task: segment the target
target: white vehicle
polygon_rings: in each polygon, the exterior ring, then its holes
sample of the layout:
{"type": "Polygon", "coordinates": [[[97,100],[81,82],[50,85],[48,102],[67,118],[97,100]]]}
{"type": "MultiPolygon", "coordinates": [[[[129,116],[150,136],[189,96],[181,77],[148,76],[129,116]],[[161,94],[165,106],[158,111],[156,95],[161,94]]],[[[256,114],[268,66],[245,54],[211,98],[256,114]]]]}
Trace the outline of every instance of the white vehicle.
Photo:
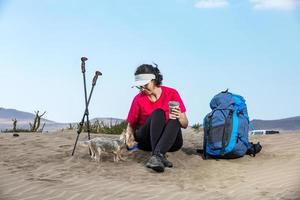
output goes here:
{"type": "Polygon", "coordinates": [[[266,130],[252,130],[249,135],[266,135],[266,130]]]}
{"type": "Polygon", "coordinates": [[[280,131],[270,130],[251,130],[253,131],[249,132],[249,135],[259,135],[274,134],[278,134],[279,132],[280,131]]]}

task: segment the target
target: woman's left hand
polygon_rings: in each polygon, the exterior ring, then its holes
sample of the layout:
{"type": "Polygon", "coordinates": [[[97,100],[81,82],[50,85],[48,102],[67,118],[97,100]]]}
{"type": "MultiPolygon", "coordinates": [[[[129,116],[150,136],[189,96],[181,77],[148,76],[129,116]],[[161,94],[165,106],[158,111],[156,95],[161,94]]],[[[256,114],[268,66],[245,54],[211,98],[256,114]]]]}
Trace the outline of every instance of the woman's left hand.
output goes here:
{"type": "Polygon", "coordinates": [[[178,107],[172,109],[172,114],[171,112],[172,116],[173,117],[177,119],[180,119],[182,114],[181,109],[178,107]]]}
{"type": "Polygon", "coordinates": [[[180,123],[182,128],[187,128],[188,124],[188,120],[185,113],[182,113],[180,108],[178,107],[177,107],[173,109],[172,108],[172,112],[170,117],[178,119],[180,123]]]}

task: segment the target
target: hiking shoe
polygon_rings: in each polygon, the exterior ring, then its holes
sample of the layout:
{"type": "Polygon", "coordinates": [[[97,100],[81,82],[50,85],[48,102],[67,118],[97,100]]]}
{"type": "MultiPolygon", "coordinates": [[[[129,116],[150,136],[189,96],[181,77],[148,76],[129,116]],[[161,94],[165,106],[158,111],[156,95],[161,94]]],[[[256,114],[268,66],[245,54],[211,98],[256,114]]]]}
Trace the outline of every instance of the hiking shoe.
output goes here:
{"type": "Polygon", "coordinates": [[[165,167],[160,157],[156,155],[153,155],[148,161],[146,164],[146,167],[149,168],[150,168],[157,172],[164,172],[164,169],[165,167]]]}
{"type": "Polygon", "coordinates": [[[166,155],[162,154],[157,155],[159,156],[161,160],[165,167],[172,168],[173,167],[173,163],[168,160],[167,161],[166,155]]]}

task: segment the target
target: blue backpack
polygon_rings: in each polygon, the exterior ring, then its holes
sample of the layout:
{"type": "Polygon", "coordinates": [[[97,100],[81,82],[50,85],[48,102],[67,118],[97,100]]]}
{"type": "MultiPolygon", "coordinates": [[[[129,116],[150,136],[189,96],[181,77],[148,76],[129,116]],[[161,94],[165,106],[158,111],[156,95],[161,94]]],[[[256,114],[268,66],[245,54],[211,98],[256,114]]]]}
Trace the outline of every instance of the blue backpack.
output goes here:
{"type": "Polygon", "coordinates": [[[249,119],[247,109],[244,98],[239,95],[233,94],[227,91],[224,91],[214,96],[210,103],[212,111],[205,116],[204,121],[204,130],[203,153],[205,160],[208,156],[216,158],[236,158],[244,156],[247,152],[252,146],[249,142],[248,137],[249,123],[249,119]]]}

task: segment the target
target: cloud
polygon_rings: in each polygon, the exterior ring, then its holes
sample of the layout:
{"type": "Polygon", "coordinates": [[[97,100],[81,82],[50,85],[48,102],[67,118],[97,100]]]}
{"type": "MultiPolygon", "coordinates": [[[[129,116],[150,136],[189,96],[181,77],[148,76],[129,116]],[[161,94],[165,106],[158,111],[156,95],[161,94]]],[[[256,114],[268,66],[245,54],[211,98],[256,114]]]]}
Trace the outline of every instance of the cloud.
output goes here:
{"type": "Polygon", "coordinates": [[[263,10],[293,10],[297,8],[300,8],[300,0],[250,0],[254,8],[254,9],[263,10]]]}
{"type": "Polygon", "coordinates": [[[229,4],[228,1],[229,0],[199,0],[195,5],[195,7],[200,8],[221,8],[225,7],[229,4]]]}

